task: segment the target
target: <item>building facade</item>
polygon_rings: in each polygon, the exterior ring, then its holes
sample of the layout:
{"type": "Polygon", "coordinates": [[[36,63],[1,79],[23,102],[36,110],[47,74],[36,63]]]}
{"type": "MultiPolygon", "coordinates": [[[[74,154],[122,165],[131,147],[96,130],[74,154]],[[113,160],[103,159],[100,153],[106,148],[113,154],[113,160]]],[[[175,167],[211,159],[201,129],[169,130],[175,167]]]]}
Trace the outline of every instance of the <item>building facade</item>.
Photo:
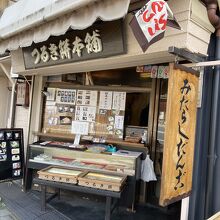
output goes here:
{"type": "MultiPolygon", "coordinates": [[[[105,80],[108,74],[114,75],[116,69],[127,69],[139,66],[156,65],[154,66],[184,61],[183,57],[175,56],[169,53],[168,48],[172,47],[180,49],[204,58],[207,54],[210,36],[215,31],[208,19],[205,6],[200,1],[196,0],[177,1],[169,0],[168,3],[182,29],[183,30],[179,30],[168,28],[163,39],[150,47],[145,54],[143,53],[134,36],[129,25],[135,11],[143,5],[143,1],[123,1],[127,7],[120,11],[113,11],[121,2],[108,0],[104,1],[99,0],[97,4],[91,1],[87,4],[82,1],[77,5],[69,4],[65,11],[58,11],[59,1],[56,3],[45,3],[44,7],[36,2],[36,9],[34,10],[31,4],[27,4],[24,12],[24,17],[16,18],[12,21],[7,21],[7,16],[13,11],[22,6],[23,2],[19,2],[8,8],[3,15],[0,21],[0,52],[4,54],[6,50],[10,50],[10,64],[14,73],[21,75],[29,85],[29,106],[21,105],[14,105],[14,127],[23,127],[25,130],[25,148],[31,143],[42,137],[42,114],[44,102],[42,93],[45,89],[46,80],[52,76],[60,77],[62,75],[82,73],[93,73],[100,76],[101,80],[105,80]],[[33,64],[27,67],[28,62],[25,58],[24,50],[32,45],[44,44],[50,35],[62,36],[64,34],[63,30],[69,31],[69,22],[73,21],[72,29],[76,29],[73,18],[80,20],[87,12],[95,16],[91,18],[102,17],[104,11],[107,15],[103,21],[109,20],[116,20],[122,17],[122,30],[124,37],[124,52],[118,55],[106,56],[69,62],[63,62],[50,65],[45,64],[37,67],[33,64]],[[102,73],[106,70],[106,74],[102,73]]],[[[158,79],[153,79],[149,87],[146,86],[146,93],[150,91],[149,102],[153,103],[155,107],[148,111],[148,121],[152,126],[148,135],[152,145],[157,146],[157,131],[155,131],[154,123],[156,124],[159,117],[159,111],[160,105],[155,95],[157,90],[162,90],[163,83],[158,79]]],[[[189,204],[193,207],[193,202],[189,203],[187,199],[182,201],[182,219],[187,219],[189,204]]],[[[202,103],[198,110],[198,117],[199,119],[206,104],[203,92],[202,103]]],[[[198,120],[196,141],[195,148],[199,148],[200,142],[199,129],[200,123],[198,120]]],[[[84,20],[81,25],[80,29],[85,29],[93,23],[84,20]]],[[[199,152],[195,149],[195,158],[198,158],[199,152]]],[[[191,219],[199,219],[194,216],[191,213],[191,219]]],[[[134,89],[137,93],[138,82],[134,89]]],[[[160,187],[156,186],[156,191],[160,191],[160,187]]],[[[143,190],[146,190],[146,186],[143,186],[143,190]]],[[[197,190],[193,187],[192,191],[197,190]]],[[[154,157],[154,153],[150,156],[154,157]]],[[[205,87],[207,80],[204,84],[205,87]]]]}

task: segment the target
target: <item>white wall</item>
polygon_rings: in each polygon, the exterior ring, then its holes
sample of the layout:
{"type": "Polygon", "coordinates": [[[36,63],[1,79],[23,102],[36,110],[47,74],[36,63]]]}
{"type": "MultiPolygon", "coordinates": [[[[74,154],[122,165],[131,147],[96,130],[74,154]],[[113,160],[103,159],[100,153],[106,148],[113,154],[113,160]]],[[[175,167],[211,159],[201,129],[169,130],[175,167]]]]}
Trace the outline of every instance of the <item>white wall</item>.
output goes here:
{"type": "Polygon", "coordinates": [[[28,135],[28,129],[29,113],[29,108],[26,108],[22,106],[16,106],[15,117],[15,122],[14,127],[17,128],[23,128],[24,142],[24,150],[26,156],[27,143],[28,135]]]}
{"type": "MultiPolygon", "coordinates": [[[[7,77],[3,76],[0,76],[0,128],[6,128],[7,126],[9,116],[11,101],[11,86],[9,81],[7,77]]],[[[28,128],[29,112],[29,108],[25,108],[22,106],[16,106],[15,117],[15,122],[14,127],[17,128],[23,128],[24,132],[24,143],[25,153],[26,151],[27,142],[28,134],[28,128]]]]}
{"type": "Polygon", "coordinates": [[[9,110],[11,95],[9,82],[7,78],[3,76],[0,76],[0,128],[5,128],[7,127],[7,123],[9,115],[9,110]]]}

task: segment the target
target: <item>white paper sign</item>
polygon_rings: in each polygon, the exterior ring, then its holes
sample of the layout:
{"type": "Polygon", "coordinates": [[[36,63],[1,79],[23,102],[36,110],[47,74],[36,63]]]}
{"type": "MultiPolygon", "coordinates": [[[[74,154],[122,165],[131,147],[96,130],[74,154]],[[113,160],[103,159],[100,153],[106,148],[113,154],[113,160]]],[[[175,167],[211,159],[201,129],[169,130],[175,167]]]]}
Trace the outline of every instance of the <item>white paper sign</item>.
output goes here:
{"type": "Polygon", "coordinates": [[[75,146],[79,145],[81,136],[80,134],[76,134],[75,137],[74,142],[74,146],[75,146]]]}
{"type": "Polygon", "coordinates": [[[100,91],[100,96],[99,105],[99,109],[102,109],[111,110],[112,104],[112,94],[113,96],[112,92],[108,91],[100,91]]]}
{"type": "Polygon", "coordinates": [[[20,105],[24,105],[25,103],[26,88],[26,83],[18,83],[17,88],[17,99],[16,104],[20,105]]]}
{"type": "Polygon", "coordinates": [[[137,21],[142,31],[148,42],[152,41],[158,35],[163,33],[166,29],[168,14],[167,10],[168,6],[166,2],[163,0],[154,1],[156,0],[150,0],[144,7],[135,14],[137,21]]]}
{"type": "Polygon", "coordinates": [[[70,104],[75,105],[76,99],[76,90],[66,89],[58,89],[57,91],[56,102],[60,104],[70,104]]]}
{"type": "Polygon", "coordinates": [[[72,121],[72,126],[71,133],[76,134],[84,135],[88,135],[89,128],[89,124],[90,123],[86,122],[72,121]]]}
{"type": "Polygon", "coordinates": [[[55,101],[55,99],[56,89],[54,88],[48,88],[47,91],[48,92],[47,101],[55,101]]]}
{"type": "Polygon", "coordinates": [[[114,92],[113,95],[113,104],[112,109],[116,110],[120,110],[124,111],[125,109],[126,96],[126,92],[114,92]]]}
{"type": "Polygon", "coordinates": [[[123,129],[124,127],[124,116],[115,116],[115,129],[123,129]]]}
{"type": "Polygon", "coordinates": [[[79,105],[94,106],[98,105],[97,104],[97,96],[98,92],[97,91],[85,90],[78,90],[77,95],[77,100],[76,104],[79,105]]]}
{"type": "Polygon", "coordinates": [[[75,120],[78,121],[82,121],[95,122],[96,114],[96,107],[86,106],[76,106],[75,116],[75,120]]]}

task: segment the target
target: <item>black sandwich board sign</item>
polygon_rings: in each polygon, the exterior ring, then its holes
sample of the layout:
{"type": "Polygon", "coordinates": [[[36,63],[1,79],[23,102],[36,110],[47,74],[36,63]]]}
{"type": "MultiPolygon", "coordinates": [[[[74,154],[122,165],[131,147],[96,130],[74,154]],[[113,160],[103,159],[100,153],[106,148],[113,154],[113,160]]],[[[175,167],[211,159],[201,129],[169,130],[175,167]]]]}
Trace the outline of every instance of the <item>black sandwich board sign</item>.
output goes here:
{"type": "Polygon", "coordinates": [[[17,179],[21,179],[23,178],[24,170],[24,148],[23,133],[23,129],[18,128],[10,129],[1,129],[0,127],[0,182],[3,181],[11,181],[17,179]]]}

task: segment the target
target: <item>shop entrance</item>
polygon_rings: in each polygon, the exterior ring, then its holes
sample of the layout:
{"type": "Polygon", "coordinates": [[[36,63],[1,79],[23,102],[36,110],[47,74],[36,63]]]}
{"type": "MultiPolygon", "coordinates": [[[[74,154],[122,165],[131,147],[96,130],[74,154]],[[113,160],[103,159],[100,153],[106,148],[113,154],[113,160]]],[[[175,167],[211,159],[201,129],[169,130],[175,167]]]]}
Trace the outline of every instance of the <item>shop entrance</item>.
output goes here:
{"type": "MultiPolygon", "coordinates": [[[[42,96],[40,130],[34,133],[40,142],[48,141],[52,142],[52,146],[42,145],[38,148],[39,142],[29,146],[27,154],[27,161],[29,161],[26,172],[26,191],[30,188],[33,180],[36,176],[38,170],[50,165],[75,167],[77,161],[77,168],[92,169],[113,173],[121,172],[128,175],[128,183],[130,187],[126,203],[131,211],[135,211],[137,204],[150,207],[159,208],[159,204],[163,150],[165,117],[168,81],[167,76],[163,75],[158,78],[157,74],[153,74],[150,67],[146,70],[142,70],[138,67],[82,73],[51,76],[45,77],[42,82],[42,96]],[[81,146],[88,145],[88,141],[93,141],[93,144],[110,144],[120,150],[123,150],[142,153],[140,159],[145,159],[148,154],[153,161],[157,181],[144,182],[137,173],[141,170],[141,162],[138,160],[133,161],[128,157],[120,160],[116,166],[115,165],[117,158],[110,158],[108,154],[100,154],[93,158],[93,154],[88,155],[81,151],[82,149],[76,153],[66,151],[67,145],[63,146],[62,143],[73,141],[71,120],[90,122],[94,123],[89,128],[89,136],[85,137],[81,135],[81,146]],[[114,108],[108,108],[110,99],[111,105],[119,105],[117,114],[114,108]],[[89,102],[94,102],[96,104],[87,113],[89,102]],[[99,161],[112,164],[108,166],[99,163],[99,161]],[[117,125],[114,125],[115,119],[120,120],[117,125]],[[104,93],[106,96],[105,101],[101,100],[104,93]],[[117,94],[119,101],[114,101],[117,94]],[[96,112],[91,111],[97,106],[96,112]],[[79,113],[82,109],[83,113],[79,113]]],[[[178,204],[175,210],[175,215],[180,215],[178,204]]],[[[169,65],[163,65],[164,70],[169,65]]],[[[96,146],[96,150],[101,149],[96,146]]]]}

